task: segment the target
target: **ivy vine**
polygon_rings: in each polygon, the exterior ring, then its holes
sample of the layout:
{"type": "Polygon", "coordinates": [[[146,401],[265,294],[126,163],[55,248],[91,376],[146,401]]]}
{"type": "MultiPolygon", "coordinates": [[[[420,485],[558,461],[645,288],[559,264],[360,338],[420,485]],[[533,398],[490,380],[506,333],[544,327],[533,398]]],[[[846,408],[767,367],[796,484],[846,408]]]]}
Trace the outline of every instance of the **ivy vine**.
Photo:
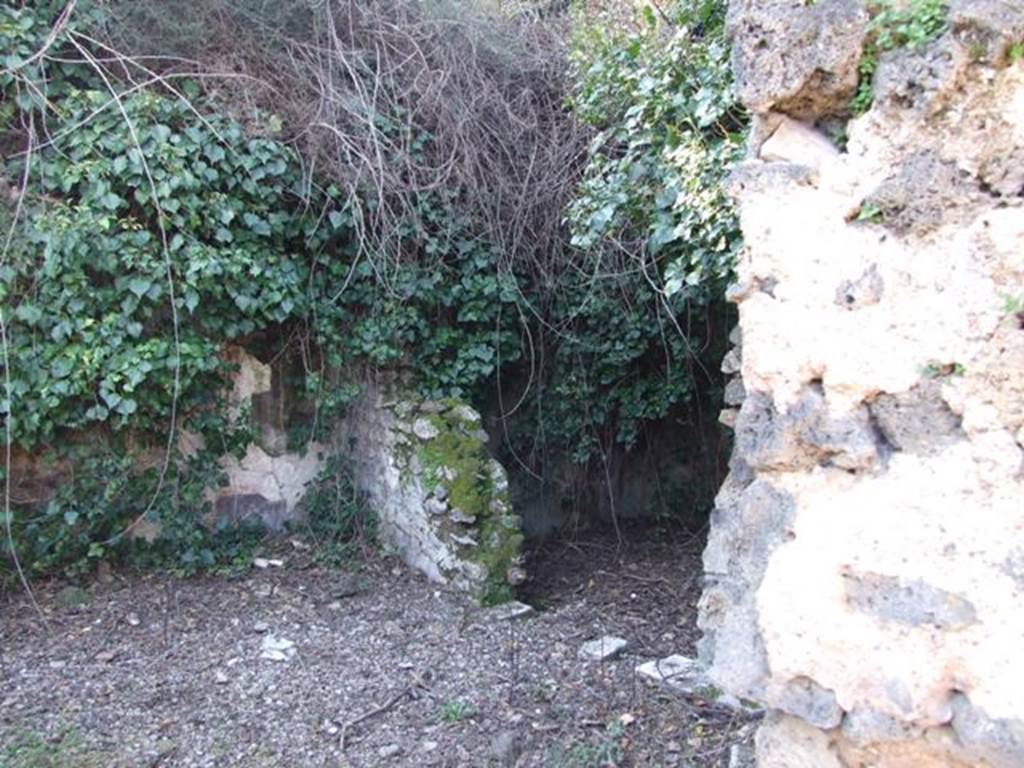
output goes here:
{"type": "MultiPolygon", "coordinates": [[[[161,520],[161,549],[185,569],[216,563],[206,490],[224,482],[216,458],[243,451],[251,438],[244,423],[229,423],[222,399],[232,372],[221,352],[226,341],[280,355],[291,345],[302,349],[304,388],[325,430],[356,393],[351,373],[367,366],[406,369],[424,397],[489,401],[499,379],[532,382],[538,396],[526,398],[510,432],[514,451],[531,441],[584,467],[614,445],[629,449],[649,423],[694,400],[705,332],[739,244],[735,217],[721,191],[721,181],[737,151],[744,118],[731,97],[720,2],[681,2],[668,20],[647,15],[629,32],[581,22],[574,45],[571,108],[595,132],[575,197],[564,214],[571,239],[559,270],[543,275],[508,258],[475,220],[460,189],[424,190],[408,214],[402,266],[384,280],[358,246],[361,223],[331,180],[316,178],[282,134],[280,119],[257,113],[244,127],[225,115],[197,84],[184,79],[138,86],[99,65],[80,32],[111,23],[100,6],[81,0],[73,16],[61,22],[62,2],[0,6],[0,116],[6,126],[0,214],[5,245],[0,264],[0,305],[6,340],[0,414],[17,450],[72,469],[71,480],[42,502],[16,505],[11,521],[18,552],[35,573],[78,568],[126,549],[140,514],[161,520]],[[190,454],[177,446],[182,430],[201,435],[201,449],[190,454]]],[[[420,127],[414,147],[430,143],[430,132],[420,127]]]]}

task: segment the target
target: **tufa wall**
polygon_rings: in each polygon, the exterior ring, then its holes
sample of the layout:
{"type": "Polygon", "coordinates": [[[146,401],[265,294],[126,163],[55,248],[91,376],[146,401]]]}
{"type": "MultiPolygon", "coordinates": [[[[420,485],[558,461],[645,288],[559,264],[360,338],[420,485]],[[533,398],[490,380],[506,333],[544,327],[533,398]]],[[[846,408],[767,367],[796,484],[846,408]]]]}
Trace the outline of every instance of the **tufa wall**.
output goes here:
{"type": "MultiPolygon", "coordinates": [[[[882,52],[872,80],[873,106],[863,115],[849,120],[866,44],[880,31],[864,3],[851,0],[733,0],[729,16],[739,93],[755,116],[749,156],[732,178],[746,243],[731,298],[739,304],[741,343],[726,362],[742,375],[729,386],[736,441],[730,476],[719,494],[705,557],[707,584],[701,605],[702,656],[719,684],[733,694],[762,701],[770,710],[757,740],[761,768],[845,768],[1012,767],[1024,765],[1024,355],[1024,5],[1010,0],[951,0],[935,39],[882,52]]],[[[913,15],[923,3],[891,4],[913,15]]]]}

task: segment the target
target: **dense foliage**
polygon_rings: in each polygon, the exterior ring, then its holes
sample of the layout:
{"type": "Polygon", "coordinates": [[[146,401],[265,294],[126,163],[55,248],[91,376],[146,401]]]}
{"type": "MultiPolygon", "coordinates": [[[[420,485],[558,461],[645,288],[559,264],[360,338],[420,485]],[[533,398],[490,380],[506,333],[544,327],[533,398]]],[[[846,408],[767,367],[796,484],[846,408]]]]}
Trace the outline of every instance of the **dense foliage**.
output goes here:
{"type": "Polygon", "coordinates": [[[737,223],[720,184],[727,169],[738,155],[745,120],[732,96],[727,44],[722,34],[724,3],[705,1],[677,4],[674,17],[659,17],[648,7],[634,29],[622,29],[598,16],[578,32],[573,61],[576,73],[572,104],[581,118],[597,128],[579,195],[567,211],[575,245],[584,249],[619,247],[634,255],[643,254],[654,263],[669,295],[680,291],[700,301],[715,296],[729,276],[739,241],[737,223]]]}
{"type": "MultiPolygon", "coordinates": [[[[38,572],[109,555],[143,516],[158,518],[165,529],[161,545],[187,568],[217,560],[207,531],[200,523],[207,489],[221,481],[216,456],[243,452],[251,439],[245,420],[229,424],[221,399],[230,373],[221,348],[231,340],[275,358],[300,357],[306,395],[317,413],[311,429],[325,428],[353,394],[354,372],[369,366],[408,369],[424,396],[489,400],[496,384],[523,406],[511,419],[509,448],[541,474],[562,459],[584,467],[637,444],[644,425],[664,418],[699,393],[702,353],[717,344],[716,302],[737,245],[735,222],[718,185],[738,144],[739,116],[729,96],[719,3],[682,3],[675,18],[657,20],[648,12],[632,30],[609,30],[598,18],[579,22],[574,46],[571,106],[594,136],[565,218],[572,240],[542,262],[512,256],[465,186],[421,185],[388,217],[400,248],[375,259],[365,235],[386,192],[312,172],[281,119],[269,111],[252,110],[241,124],[202,81],[171,74],[159,79],[141,64],[114,55],[93,35],[113,21],[84,0],[67,17],[62,3],[0,3],[0,48],[7,51],[0,74],[0,111],[5,123],[2,220],[5,244],[0,264],[0,318],[5,350],[0,414],[12,446],[72,468],[73,479],[48,500],[17,499],[9,522],[23,560],[38,572]],[[198,453],[183,453],[176,438],[184,429],[202,436],[198,453]]],[[[335,472],[310,497],[336,539],[363,525],[347,494],[342,516],[335,472]]],[[[404,163],[427,166],[439,125],[404,125],[397,114],[381,116],[380,125],[403,134],[404,163]]]]}
{"type": "MultiPolygon", "coordinates": [[[[714,411],[716,356],[721,356],[727,314],[719,299],[730,276],[739,240],[737,219],[722,189],[723,178],[740,149],[744,118],[733,97],[724,32],[724,2],[680,2],[658,16],[649,8],[622,18],[622,10],[581,16],[577,23],[571,55],[572,87],[569,99],[576,115],[594,130],[576,193],[565,211],[570,238],[570,266],[559,276],[559,286],[549,314],[554,330],[546,334],[548,366],[541,373],[540,387],[527,408],[533,418],[520,421],[534,430],[520,439],[516,458],[531,460],[536,472],[565,456],[580,467],[585,481],[600,488],[614,456],[637,446],[647,425],[705,406],[714,411]]],[[[708,468],[709,488],[716,482],[713,466],[708,468]]],[[[700,447],[680,446],[695,456],[700,447]]]]}

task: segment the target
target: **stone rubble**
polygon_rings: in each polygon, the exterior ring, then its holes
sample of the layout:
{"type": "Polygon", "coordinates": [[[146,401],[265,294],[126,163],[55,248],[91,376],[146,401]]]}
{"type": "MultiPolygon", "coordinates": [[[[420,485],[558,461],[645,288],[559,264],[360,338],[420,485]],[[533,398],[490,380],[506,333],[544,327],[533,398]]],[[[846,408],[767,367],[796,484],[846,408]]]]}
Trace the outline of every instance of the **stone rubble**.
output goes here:
{"type": "Polygon", "coordinates": [[[488,609],[490,618],[496,621],[506,621],[526,618],[535,614],[535,609],[531,606],[518,601],[512,600],[498,606],[488,609]]]}
{"type": "Polygon", "coordinates": [[[722,707],[753,713],[760,710],[753,702],[742,701],[722,690],[711,678],[705,665],[699,660],[675,654],[666,657],[641,663],[636,668],[637,675],[674,693],[690,697],[698,697],[722,707]]]}
{"type": "Polygon", "coordinates": [[[297,650],[294,642],[286,638],[276,636],[271,634],[263,635],[260,658],[278,662],[286,662],[290,661],[295,657],[297,650]]]}
{"type": "Polygon", "coordinates": [[[608,635],[583,643],[578,652],[578,658],[585,661],[600,662],[613,660],[627,650],[630,644],[628,640],[615,636],[608,635]]]}

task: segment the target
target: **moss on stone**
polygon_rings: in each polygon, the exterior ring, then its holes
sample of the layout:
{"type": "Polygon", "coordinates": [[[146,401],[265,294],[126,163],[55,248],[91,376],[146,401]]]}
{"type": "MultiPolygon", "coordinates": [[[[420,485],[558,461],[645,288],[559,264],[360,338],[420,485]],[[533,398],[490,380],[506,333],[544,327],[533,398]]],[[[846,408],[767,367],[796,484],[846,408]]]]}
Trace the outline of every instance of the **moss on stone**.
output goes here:
{"type": "Polygon", "coordinates": [[[448,493],[448,504],[468,515],[480,518],[485,514],[490,501],[491,491],[487,469],[488,458],[482,445],[476,439],[462,431],[458,425],[454,425],[442,415],[433,415],[429,419],[439,430],[438,436],[421,444],[420,457],[429,482],[444,486],[448,493]]]}
{"type": "Polygon", "coordinates": [[[446,404],[447,411],[426,416],[440,434],[418,446],[418,455],[428,483],[444,486],[449,506],[474,519],[472,530],[479,545],[467,549],[461,555],[467,561],[479,564],[487,571],[487,580],[479,589],[477,596],[483,604],[496,604],[513,598],[507,579],[508,568],[518,564],[523,540],[514,516],[506,513],[509,508],[507,489],[496,487],[491,465],[493,460],[482,442],[471,432],[480,426],[478,421],[464,418],[459,414],[465,405],[456,401],[446,404]]]}

